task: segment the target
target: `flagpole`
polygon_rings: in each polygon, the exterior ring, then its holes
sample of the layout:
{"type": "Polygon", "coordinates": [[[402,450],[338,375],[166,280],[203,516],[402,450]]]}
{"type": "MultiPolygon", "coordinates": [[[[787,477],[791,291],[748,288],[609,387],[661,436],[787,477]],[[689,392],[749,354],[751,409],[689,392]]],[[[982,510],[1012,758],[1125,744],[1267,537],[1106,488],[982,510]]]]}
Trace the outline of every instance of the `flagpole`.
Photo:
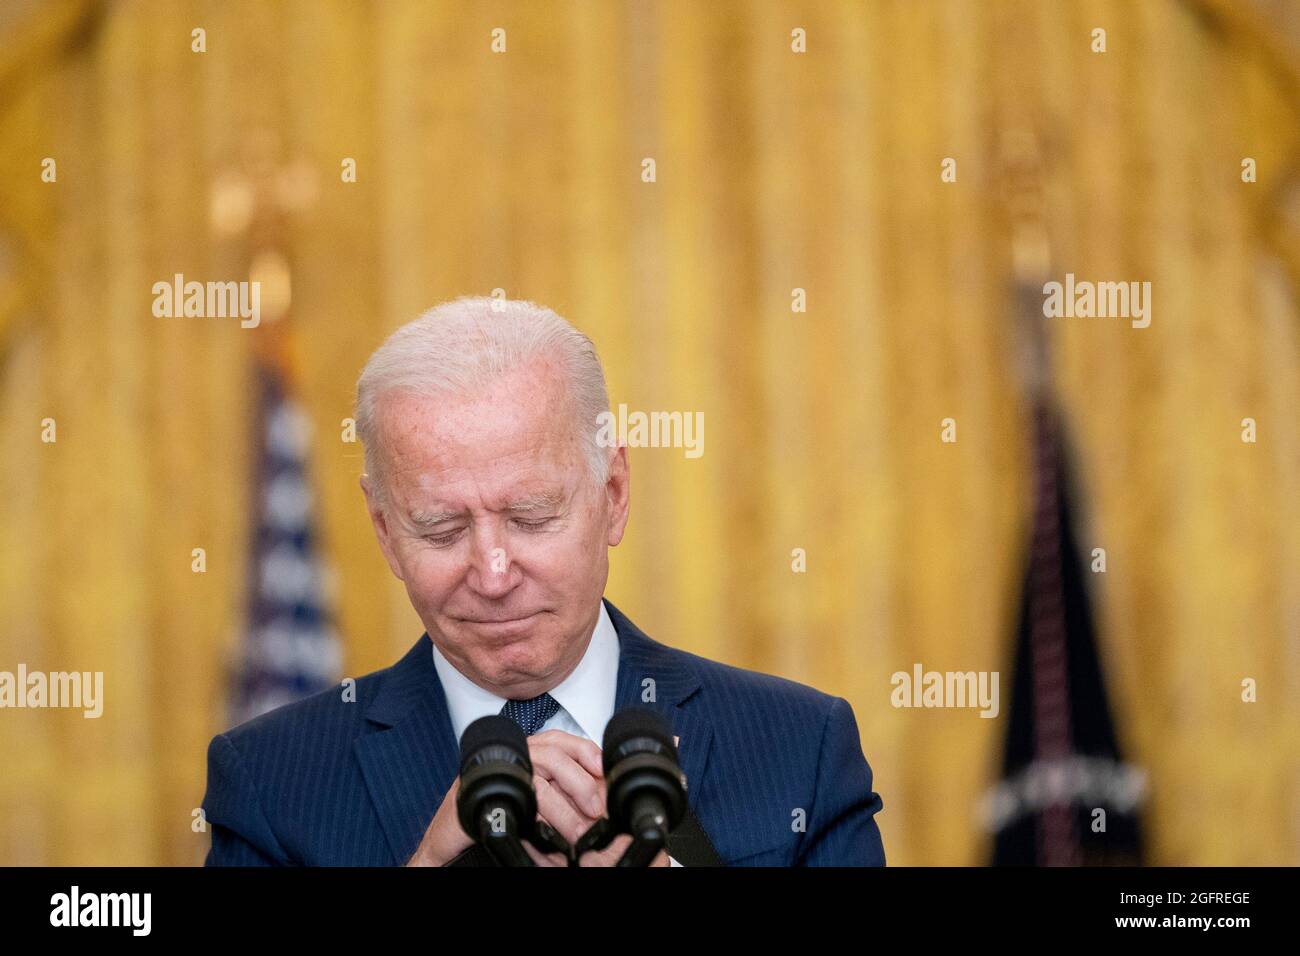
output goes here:
{"type": "MultiPolygon", "coordinates": [[[[1042,287],[1050,279],[1051,257],[1042,196],[1042,163],[1037,137],[1029,126],[1016,124],[1005,130],[1001,143],[1010,217],[1014,296],[1019,333],[1021,381],[1033,414],[1034,510],[1029,566],[1029,616],[1035,763],[1063,766],[1073,753],[1067,627],[1063,603],[1062,540],[1058,509],[1060,498],[1060,441],[1057,405],[1053,395],[1050,344],[1044,328],[1042,287]]],[[[1067,797],[1040,809],[1036,851],[1040,865],[1078,866],[1081,855],[1073,805],[1067,797]]]]}

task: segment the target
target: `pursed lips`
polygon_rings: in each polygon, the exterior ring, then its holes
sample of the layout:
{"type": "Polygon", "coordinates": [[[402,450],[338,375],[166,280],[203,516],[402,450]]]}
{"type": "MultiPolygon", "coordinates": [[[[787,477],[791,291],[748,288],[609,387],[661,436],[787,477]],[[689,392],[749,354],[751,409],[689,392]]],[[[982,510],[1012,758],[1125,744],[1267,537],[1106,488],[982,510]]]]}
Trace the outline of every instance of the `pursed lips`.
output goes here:
{"type": "Polygon", "coordinates": [[[542,612],[534,611],[522,617],[481,619],[471,618],[460,618],[461,625],[482,637],[497,640],[513,641],[531,635],[542,612]]]}
{"type": "Polygon", "coordinates": [[[462,621],[473,624],[487,625],[515,623],[525,620],[534,616],[540,612],[530,612],[528,614],[516,617],[488,618],[461,618],[462,621]]]}
{"type": "Polygon", "coordinates": [[[529,640],[535,632],[535,622],[541,612],[535,612],[521,618],[484,620],[462,619],[463,623],[479,640],[485,640],[495,644],[512,644],[516,642],[529,640]]]}

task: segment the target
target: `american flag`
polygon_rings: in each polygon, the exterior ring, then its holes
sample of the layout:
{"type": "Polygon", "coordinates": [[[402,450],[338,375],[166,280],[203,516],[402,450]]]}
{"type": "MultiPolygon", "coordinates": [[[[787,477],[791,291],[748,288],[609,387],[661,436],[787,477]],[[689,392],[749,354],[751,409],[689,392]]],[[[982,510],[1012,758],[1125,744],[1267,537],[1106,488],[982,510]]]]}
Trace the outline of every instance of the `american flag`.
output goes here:
{"type": "Polygon", "coordinates": [[[342,661],[341,644],[326,607],[330,582],[328,571],[317,555],[313,520],[314,499],[306,470],[311,434],[309,419],[289,394],[282,373],[274,364],[258,363],[254,435],[259,438],[253,479],[251,557],[249,567],[247,616],[232,703],[232,722],[237,724],[338,683],[342,661]]]}

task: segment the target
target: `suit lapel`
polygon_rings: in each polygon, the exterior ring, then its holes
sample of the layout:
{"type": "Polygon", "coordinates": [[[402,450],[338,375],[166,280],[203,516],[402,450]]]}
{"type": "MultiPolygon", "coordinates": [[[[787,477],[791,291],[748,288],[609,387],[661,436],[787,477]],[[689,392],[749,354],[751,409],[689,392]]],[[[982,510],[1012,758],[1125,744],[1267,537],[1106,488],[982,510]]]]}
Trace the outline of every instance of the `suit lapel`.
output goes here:
{"type": "Polygon", "coordinates": [[[679,654],[649,638],[606,600],[606,605],[620,638],[620,660],[615,705],[616,711],[635,706],[649,707],[658,711],[666,720],[679,740],[678,745],[679,760],[688,782],[688,802],[694,807],[700,783],[707,765],[712,739],[712,729],[705,720],[683,706],[700,688],[700,681],[679,654]]]}
{"type": "Polygon", "coordinates": [[[381,729],[357,739],[355,750],[365,781],[396,864],[402,865],[410,858],[458,771],[459,747],[451,724],[445,696],[433,662],[431,641],[425,633],[409,653],[393,667],[367,712],[366,719],[381,729]]]}
{"type": "Polygon", "coordinates": [[[669,836],[668,847],[671,856],[686,866],[717,865],[720,861],[695,813],[701,785],[708,762],[713,736],[711,725],[698,713],[683,706],[696,695],[702,685],[683,655],[649,638],[611,603],[604,601],[620,638],[620,660],[615,710],[636,706],[651,707],[663,716],[678,738],[678,761],[687,778],[688,818],[669,836]]]}
{"type": "MultiPolygon", "coordinates": [[[[458,772],[459,746],[452,727],[445,697],[432,657],[432,644],[426,632],[392,669],[366,712],[366,719],[378,729],[357,739],[354,749],[368,790],[396,864],[404,864],[415,851],[429,823],[458,772]]],[[[679,762],[688,780],[688,806],[694,811],[712,744],[712,729],[706,720],[682,706],[700,690],[700,681],[681,655],[649,638],[608,601],[604,601],[621,642],[614,710],[644,705],[660,712],[678,738],[679,762]]],[[[687,866],[713,862],[698,848],[709,841],[692,814],[691,823],[678,829],[669,842],[669,854],[687,866]]]]}

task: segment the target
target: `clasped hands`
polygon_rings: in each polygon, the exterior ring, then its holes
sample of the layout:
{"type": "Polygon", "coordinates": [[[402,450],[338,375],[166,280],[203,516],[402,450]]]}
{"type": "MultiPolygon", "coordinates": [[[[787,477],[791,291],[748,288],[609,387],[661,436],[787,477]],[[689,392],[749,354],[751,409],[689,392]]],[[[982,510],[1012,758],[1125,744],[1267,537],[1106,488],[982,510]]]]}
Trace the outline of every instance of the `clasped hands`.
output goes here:
{"type": "MultiPolygon", "coordinates": [[[[538,732],[527,739],[538,806],[538,815],[572,846],[606,813],[606,793],[601,750],[594,741],[558,730],[538,732]]],[[[449,789],[408,866],[442,866],[474,843],[459,825],[456,808],[459,783],[458,777],[449,789]]],[[[615,866],[632,841],[628,834],[619,834],[602,850],[588,850],[579,859],[579,866],[615,866]]],[[[568,866],[568,859],[559,852],[544,853],[524,839],[523,846],[537,866],[568,866]]],[[[671,866],[666,851],[661,849],[650,866],[671,866]]]]}

